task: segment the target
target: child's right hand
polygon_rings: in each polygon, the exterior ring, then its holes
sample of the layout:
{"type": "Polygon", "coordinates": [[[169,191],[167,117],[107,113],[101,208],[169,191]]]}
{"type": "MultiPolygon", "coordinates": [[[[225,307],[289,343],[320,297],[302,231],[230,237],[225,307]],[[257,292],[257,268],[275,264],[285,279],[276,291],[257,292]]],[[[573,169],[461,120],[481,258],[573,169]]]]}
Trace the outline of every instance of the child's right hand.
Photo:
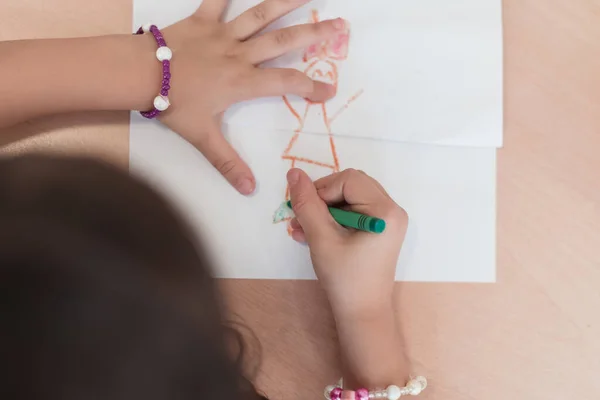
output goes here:
{"type": "Polygon", "coordinates": [[[408,218],[406,212],[396,204],[377,181],[362,172],[350,169],[321,179],[313,183],[305,173],[297,168],[288,173],[293,208],[296,217],[292,222],[292,236],[296,241],[308,243],[315,271],[328,296],[336,318],[344,317],[359,318],[377,315],[383,310],[391,310],[396,267],[397,262],[408,224],[408,218]],[[336,223],[327,209],[328,205],[346,205],[348,209],[371,216],[386,220],[386,231],[380,235],[346,229],[336,223]]]}

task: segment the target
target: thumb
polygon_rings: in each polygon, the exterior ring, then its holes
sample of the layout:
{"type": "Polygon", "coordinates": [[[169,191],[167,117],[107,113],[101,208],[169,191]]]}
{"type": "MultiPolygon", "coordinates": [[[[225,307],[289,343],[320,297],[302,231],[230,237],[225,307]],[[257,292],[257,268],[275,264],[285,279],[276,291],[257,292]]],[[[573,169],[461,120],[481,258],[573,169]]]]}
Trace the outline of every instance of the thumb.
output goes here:
{"type": "Polygon", "coordinates": [[[249,195],[254,192],[256,185],[255,179],[250,169],[231,145],[222,134],[217,123],[213,121],[214,122],[205,124],[205,131],[200,134],[190,135],[185,136],[227,180],[234,188],[244,195],[249,195]]]}
{"type": "Polygon", "coordinates": [[[328,210],[326,203],[320,198],[312,181],[306,173],[299,169],[291,169],[287,175],[288,182],[290,190],[291,200],[294,213],[304,232],[309,243],[317,237],[334,233],[336,224],[328,210]]]}

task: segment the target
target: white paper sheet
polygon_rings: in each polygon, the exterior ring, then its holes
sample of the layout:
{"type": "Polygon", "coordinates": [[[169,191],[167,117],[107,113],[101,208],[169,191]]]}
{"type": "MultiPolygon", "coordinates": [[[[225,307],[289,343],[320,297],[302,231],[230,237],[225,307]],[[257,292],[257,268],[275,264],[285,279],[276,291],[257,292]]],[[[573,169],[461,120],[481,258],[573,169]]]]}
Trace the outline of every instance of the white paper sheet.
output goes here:
{"type": "MultiPolygon", "coordinates": [[[[402,1],[380,0],[315,0],[277,23],[274,27],[308,22],[313,8],[319,10],[320,18],[344,17],[351,23],[351,39],[347,60],[333,62],[339,70],[338,96],[326,104],[329,118],[359,91],[364,91],[331,125],[337,135],[433,144],[500,147],[502,142],[502,43],[501,0],[410,0],[402,1]]],[[[227,123],[254,128],[295,130],[300,124],[280,98],[252,102],[231,109],[226,116],[227,123]]],[[[150,21],[164,27],[185,17],[196,9],[201,0],[134,0],[134,27],[150,21]]],[[[313,106],[303,127],[303,132],[327,133],[323,115],[313,106]]],[[[302,52],[296,52],[277,60],[271,65],[293,67],[303,70],[311,63],[302,63],[302,52]]],[[[230,19],[260,1],[256,0],[232,0],[229,12],[230,19]]],[[[302,116],[307,104],[297,97],[291,102],[302,116]]]]}
{"type": "MultiPolygon", "coordinates": [[[[253,170],[258,180],[258,192],[249,199],[239,195],[193,147],[160,125],[132,114],[130,158],[132,170],[146,177],[171,198],[214,253],[219,277],[274,279],[314,279],[307,248],[294,242],[288,237],[285,224],[272,225],[273,212],[284,201],[285,176],[291,162],[281,159],[282,149],[289,143],[292,133],[235,127],[228,137],[253,170]]],[[[378,179],[410,215],[409,229],[398,267],[397,280],[429,281],[491,282],[495,280],[495,149],[413,145],[361,139],[336,138],[341,169],[351,167],[364,170],[378,179]]],[[[328,173],[326,169],[309,170],[314,177],[328,173]]],[[[316,142],[327,136],[313,135],[316,142]]]]}

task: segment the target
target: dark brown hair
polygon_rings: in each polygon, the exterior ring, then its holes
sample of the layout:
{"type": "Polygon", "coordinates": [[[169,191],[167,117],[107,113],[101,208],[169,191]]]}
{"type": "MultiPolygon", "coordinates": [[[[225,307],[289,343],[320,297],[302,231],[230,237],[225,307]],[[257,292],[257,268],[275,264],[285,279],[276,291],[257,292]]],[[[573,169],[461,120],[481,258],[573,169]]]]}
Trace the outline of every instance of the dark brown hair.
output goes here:
{"type": "Polygon", "coordinates": [[[147,186],[115,168],[97,161],[36,155],[0,160],[0,397],[14,399],[63,399],[160,400],[259,398],[230,355],[225,342],[227,330],[223,325],[221,307],[207,258],[194,237],[165,201],[147,186]]]}

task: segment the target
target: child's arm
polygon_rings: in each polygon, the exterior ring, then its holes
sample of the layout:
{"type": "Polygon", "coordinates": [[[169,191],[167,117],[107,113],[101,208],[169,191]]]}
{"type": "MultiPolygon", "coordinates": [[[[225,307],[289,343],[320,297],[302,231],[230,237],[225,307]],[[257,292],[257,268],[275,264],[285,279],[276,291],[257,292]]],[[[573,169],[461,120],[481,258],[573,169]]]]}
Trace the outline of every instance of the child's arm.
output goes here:
{"type": "MultiPolygon", "coordinates": [[[[251,170],[221,134],[221,116],[232,104],[260,97],[277,97],[287,94],[294,94],[320,103],[335,95],[335,87],[312,80],[300,71],[293,69],[259,68],[260,64],[295,49],[303,48],[333,37],[345,28],[345,22],[339,19],[289,27],[258,35],[268,24],[308,1],[294,1],[266,0],[229,22],[222,22],[222,16],[229,1],[205,0],[192,16],[162,30],[166,42],[173,52],[169,98],[171,105],[160,117],[161,121],[197,148],[241,194],[251,194],[256,186],[251,170]]],[[[162,68],[155,56],[157,45],[151,34],[141,36],[123,35],[89,38],[21,41],[0,43],[0,128],[35,117],[47,114],[87,110],[149,110],[162,85],[162,68]]]]}
{"type": "Polygon", "coordinates": [[[392,384],[402,387],[408,380],[410,371],[405,352],[403,338],[400,329],[400,325],[396,318],[392,303],[382,306],[376,310],[372,310],[367,314],[345,314],[334,311],[342,359],[344,383],[347,388],[356,389],[362,387],[370,389],[383,389],[392,384]]]}
{"type": "Polygon", "coordinates": [[[408,219],[406,213],[395,203],[378,183],[363,172],[348,170],[320,179],[313,184],[305,173],[293,169],[288,175],[292,202],[297,219],[292,220],[292,236],[295,240],[308,243],[315,271],[321,284],[327,293],[335,318],[342,355],[345,388],[385,389],[388,385],[405,386],[409,377],[409,366],[405,357],[403,340],[393,307],[396,265],[407,227],[408,219]],[[327,208],[326,204],[346,204],[354,211],[386,220],[386,231],[380,235],[344,229],[333,220],[327,208]]]}
{"type": "Polygon", "coordinates": [[[34,40],[0,42],[0,71],[3,77],[0,93],[0,127],[5,127],[32,118],[50,114],[89,110],[146,110],[152,108],[152,101],[159,91],[161,66],[154,57],[153,42],[147,37],[128,35],[117,35],[89,38],[34,40]]]}

